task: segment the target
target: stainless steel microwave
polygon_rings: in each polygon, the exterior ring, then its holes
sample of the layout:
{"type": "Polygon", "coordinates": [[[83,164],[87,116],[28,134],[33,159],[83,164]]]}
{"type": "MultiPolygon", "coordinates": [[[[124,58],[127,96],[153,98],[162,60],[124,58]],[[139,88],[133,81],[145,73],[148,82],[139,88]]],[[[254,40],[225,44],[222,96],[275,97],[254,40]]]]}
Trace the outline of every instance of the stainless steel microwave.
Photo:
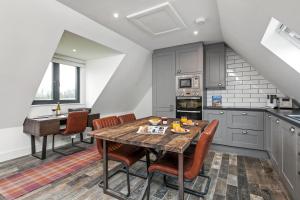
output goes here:
{"type": "Polygon", "coordinates": [[[181,76],[177,76],[177,89],[196,89],[200,88],[200,76],[198,75],[183,75],[181,76]]]}

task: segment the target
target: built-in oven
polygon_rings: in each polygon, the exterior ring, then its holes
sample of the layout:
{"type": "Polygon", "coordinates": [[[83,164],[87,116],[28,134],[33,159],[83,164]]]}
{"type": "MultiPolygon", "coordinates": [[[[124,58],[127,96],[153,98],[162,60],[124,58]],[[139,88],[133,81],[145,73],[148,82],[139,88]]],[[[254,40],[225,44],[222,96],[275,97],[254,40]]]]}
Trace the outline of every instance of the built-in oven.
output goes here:
{"type": "Polygon", "coordinates": [[[202,120],[202,97],[200,96],[180,96],[176,97],[176,118],[182,118],[180,117],[185,116],[189,119],[202,120]]]}

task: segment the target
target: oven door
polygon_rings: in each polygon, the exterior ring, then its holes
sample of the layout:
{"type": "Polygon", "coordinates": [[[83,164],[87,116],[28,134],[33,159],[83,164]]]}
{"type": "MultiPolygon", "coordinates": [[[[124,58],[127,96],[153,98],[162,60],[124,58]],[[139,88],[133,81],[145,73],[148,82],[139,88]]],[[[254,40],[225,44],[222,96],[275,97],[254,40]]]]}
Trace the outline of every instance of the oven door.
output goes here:
{"type": "Polygon", "coordinates": [[[176,113],[176,118],[181,118],[183,116],[189,118],[187,119],[198,120],[202,120],[202,112],[201,110],[197,111],[191,111],[177,110],[176,113]]]}
{"type": "Polygon", "coordinates": [[[176,100],[176,108],[177,110],[194,111],[201,111],[202,109],[202,97],[177,97],[176,100]]]}
{"type": "Polygon", "coordinates": [[[178,81],[178,88],[181,89],[188,88],[192,88],[192,78],[179,78],[178,81]]]}

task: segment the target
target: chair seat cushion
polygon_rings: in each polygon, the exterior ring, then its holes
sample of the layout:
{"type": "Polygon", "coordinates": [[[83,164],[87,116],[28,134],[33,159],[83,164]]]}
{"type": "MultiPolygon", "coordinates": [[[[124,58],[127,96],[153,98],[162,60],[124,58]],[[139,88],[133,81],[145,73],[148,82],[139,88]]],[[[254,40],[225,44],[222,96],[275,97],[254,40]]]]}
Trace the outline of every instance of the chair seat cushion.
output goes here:
{"type": "Polygon", "coordinates": [[[120,145],[120,147],[115,149],[108,152],[108,156],[110,160],[111,159],[122,162],[128,166],[130,166],[139,160],[144,156],[145,156],[145,150],[142,148],[130,145],[120,145]]]}
{"type": "MultiPolygon", "coordinates": [[[[173,175],[174,176],[178,176],[178,154],[174,153],[166,153],[164,156],[154,163],[149,167],[149,172],[161,172],[165,174],[173,175]]],[[[192,177],[189,173],[187,173],[191,167],[193,163],[193,160],[191,156],[184,156],[184,178],[187,179],[192,180],[196,177],[192,177]]]]}

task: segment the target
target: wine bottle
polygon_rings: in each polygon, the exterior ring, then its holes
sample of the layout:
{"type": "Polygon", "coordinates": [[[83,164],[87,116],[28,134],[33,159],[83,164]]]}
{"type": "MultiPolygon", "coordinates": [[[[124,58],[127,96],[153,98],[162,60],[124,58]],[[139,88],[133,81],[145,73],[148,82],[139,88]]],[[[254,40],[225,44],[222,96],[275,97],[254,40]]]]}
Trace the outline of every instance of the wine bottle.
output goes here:
{"type": "Polygon", "coordinates": [[[56,108],[56,115],[60,115],[61,111],[61,107],[59,102],[58,101],[56,108]]]}

